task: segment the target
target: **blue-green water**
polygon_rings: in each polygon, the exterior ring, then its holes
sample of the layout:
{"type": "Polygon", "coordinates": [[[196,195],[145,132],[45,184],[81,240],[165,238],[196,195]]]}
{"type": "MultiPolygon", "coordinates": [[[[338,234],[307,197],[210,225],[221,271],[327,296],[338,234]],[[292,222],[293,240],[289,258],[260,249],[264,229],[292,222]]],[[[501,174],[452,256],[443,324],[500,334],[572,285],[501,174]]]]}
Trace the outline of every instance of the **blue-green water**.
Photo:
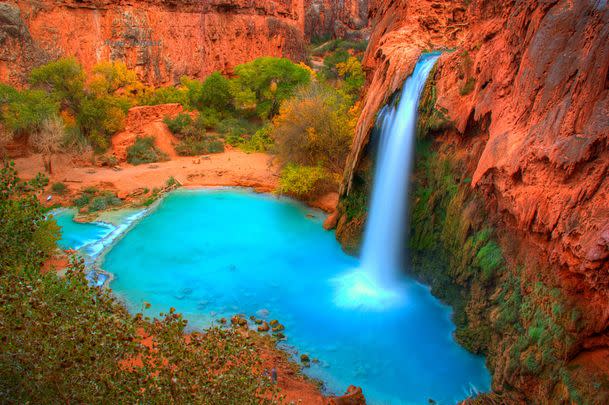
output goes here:
{"type": "MultiPolygon", "coordinates": [[[[337,286],[336,280],[358,268],[359,261],[343,253],[333,233],[322,230],[323,215],[292,201],[235,189],[183,190],[169,194],[151,214],[145,217],[104,256],[101,267],[115,276],[111,286],[115,293],[123,298],[131,311],[140,311],[144,301],[152,304],[151,315],[174,307],[188,319],[191,327],[204,328],[217,319],[238,313],[279,320],[285,325],[287,340],[283,345],[295,355],[305,353],[320,362],[306,369],[304,373],[322,380],[328,392],[343,393],[350,384],[362,387],[370,404],[426,404],[430,398],[444,404],[451,404],[465,398],[475,390],[486,391],[490,386],[490,379],[482,358],[471,355],[455,343],[449,308],[438,302],[425,287],[406,277],[390,300],[377,296],[362,283],[344,291],[337,286]]],[[[64,244],[89,238],[96,231],[59,220],[64,229],[64,244]]]]}
{"type": "Polygon", "coordinates": [[[75,211],[71,210],[63,210],[52,213],[54,218],[62,229],[62,238],[59,242],[59,246],[63,249],[71,249],[78,250],[90,245],[108,236],[114,228],[111,225],[99,222],[95,223],[84,223],[74,222],[75,211]]]}

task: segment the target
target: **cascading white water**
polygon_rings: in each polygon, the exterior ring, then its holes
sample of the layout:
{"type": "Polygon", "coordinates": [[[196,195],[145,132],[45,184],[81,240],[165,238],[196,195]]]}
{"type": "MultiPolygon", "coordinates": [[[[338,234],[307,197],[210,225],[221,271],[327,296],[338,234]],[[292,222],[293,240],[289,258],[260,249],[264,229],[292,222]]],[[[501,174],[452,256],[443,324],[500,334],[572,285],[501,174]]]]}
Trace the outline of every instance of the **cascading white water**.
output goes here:
{"type": "Polygon", "coordinates": [[[377,162],[372,197],[364,237],[364,241],[360,266],[357,270],[332,279],[336,287],[334,303],[339,307],[358,308],[369,310],[383,310],[400,304],[406,297],[403,290],[404,284],[399,281],[399,274],[403,267],[404,253],[407,247],[405,238],[407,226],[410,179],[413,163],[418,104],[426,80],[439,56],[438,54],[426,54],[420,58],[411,77],[406,80],[397,105],[393,104],[387,105],[380,111],[377,121],[377,127],[380,131],[377,162]]]}
{"type": "Polygon", "coordinates": [[[379,285],[386,288],[392,286],[403,265],[403,258],[406,247],[405,232],[407,228],[410,179],[413,164],[417,117],[419,100],[427,78],[439,56],[438,54],[426,54],[420,58],[411,77],[406,80],[397,106],[391,105],[384,107],[379,114],[377,122],[380,130],[380,137],[372,198],[368,215],[361,258],[362,271],[379,285]]]}

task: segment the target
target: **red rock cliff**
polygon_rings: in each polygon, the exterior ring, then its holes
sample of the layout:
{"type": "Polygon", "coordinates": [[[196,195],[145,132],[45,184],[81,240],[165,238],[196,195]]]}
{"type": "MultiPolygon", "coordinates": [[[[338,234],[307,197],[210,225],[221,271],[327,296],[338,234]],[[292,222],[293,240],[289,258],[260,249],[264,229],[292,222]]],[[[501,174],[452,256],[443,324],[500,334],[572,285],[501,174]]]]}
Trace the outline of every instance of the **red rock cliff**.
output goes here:
{"type": "Polygon", "coordinates": [[[494,2],[481,0],[472,2],[467,10],[451,1],[392,2],[380,0],[373,4],[375,27],[364,62],[368,75],[368,85],[350,164],[355,165],[365,144],[377,110],[408,76],[422,50],[458,47],[456,51],[443,55],[438,66],[438,106],[445,110],[459,132],[464,135],[485,116],[489,117],[488,139],[473,176],[473,187],[485,189],[497,202],[497,207],[513,225],[538,237],[549,258],[595,286],[609,287],[609,183],[606,179],[609,162],[609,7],[593,1],[511,2],[496,6],[494,2]],[[463,90],[469,80],[472,87],[465,95],[463,90]],[[577,232],[567,223],[577,221],[577,232]]]}
{"type": "Polygon", "coordinates": [[[138,1],[116,0],[44,0],[35,2],[25,1],[0,2],[0,80],[18,83],[32,67],[60,56],[76,56],[88,69],[101,60],[117,59],[124,60],[130,68],[136,69],[145,80],[154,83],[173,83],[183,75],[202,77],[216,70],[228,72],[236,65],[260,56],[282,56],[301,61],[305,56],[304,21],[304,0],[150,0],[138,1]]]}
{"type": "MultiPolygon", "coordinates": [[[[534,257],[544,270],[528,268],[524,272],[541,271],[540,279],[557,278],[561,296],[573,298],[584,315],[585,322],[567,358],[574,364],[598,367],[591,359],[608,358],[609,344],[609,9],[607,2],[590,0],[506,1],[474,0],[470,2],[432,0],[410,1],[373,0],[370,5],[373,31],[364,62],[368,77],[363,107],[342,190],[343,197],[351,191],[353,174],[362,160],[376,113],[410,73],[421,52],[427,50],[457,49],[440,57],[435,75],[437,97],[436,108],[443,111],[452,124],[446,134],[459,139],[453,144],[471,163],[471,188],[483,196],[495,227],[527,249],[519,251],[521,255],[534,257]]],[[[498,360],[494,381],[519,387],[525,394],[540,400],[540,394],[523,377],[505,375],[507,367],[498,360]]]]}
{"type": "Polygon", "coordinates": [[[305,20],[305,32],[308,38],[341,38],[360,39],[366,37],[368,33],[368,6],[369,0],[305,0],[306,17],[305,20]]]}

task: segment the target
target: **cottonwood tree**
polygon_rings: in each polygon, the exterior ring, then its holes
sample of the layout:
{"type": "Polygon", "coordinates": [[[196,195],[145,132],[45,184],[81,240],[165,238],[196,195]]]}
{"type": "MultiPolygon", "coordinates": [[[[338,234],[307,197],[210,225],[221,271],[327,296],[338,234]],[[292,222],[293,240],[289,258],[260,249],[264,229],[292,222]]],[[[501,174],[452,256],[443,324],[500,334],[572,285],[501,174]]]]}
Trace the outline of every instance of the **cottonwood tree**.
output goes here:
{"type": "Polygon", "coordinates": [[[293,163],[306,166],[321,166],[334,173],[341,173],[348,154],[354,131],[355,122],[352,118],[351,107],[346,98],[331,87],[318,83],[311,84],[297,91],[294,97],[284,102],[279,113],[273,121],[274,127],[273,136],[277,144],[279,156],[283,163],[293,163]]]}
{"type": "Polygon", "coordinates": [[[47,119],[43,122],[40,130],[34,132],[30,138],[30,142],[33,148],[38,152],[42,154],[45,170],[50,174],[52,174],[52,156],[60,151],[62,142],[65,135],[64,125],[60,117],[55,116],[47,119]]]}

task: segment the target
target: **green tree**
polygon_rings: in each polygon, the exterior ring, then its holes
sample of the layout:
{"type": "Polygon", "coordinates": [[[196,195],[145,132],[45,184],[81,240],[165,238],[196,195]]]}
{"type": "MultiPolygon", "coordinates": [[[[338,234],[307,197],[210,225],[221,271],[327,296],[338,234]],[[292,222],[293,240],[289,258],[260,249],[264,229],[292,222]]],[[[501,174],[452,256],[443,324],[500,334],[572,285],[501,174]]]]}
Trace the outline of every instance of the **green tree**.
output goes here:
{"type": "Polygon", "coordinates": [[[81,65],[77,62],[75,58],[64,58],[44,65],[34,69],[30,72],[29,82],[33,87],[45,90],[57,101],[62,103],[62,105],[77,114],[79,111],[80,104],[85,95],[85,83],[86,79],[84,71],[81,65]]]}
{"type": "Polygon", "coordinates": [[[351,57],[344,62],[339,63],[335,66],[338,72],[338,76],[344,80],[343,91],[353,99],[357,98],[365,81],[365,75],[360,61],[356,57],[351,57]]]}
{"type": "Polygon", "coordinates": [[[236,103],[241,108],[247,108],[254,106],[257,113],[261,118],[271,118],[279,112],[279,108],[282,102],[291,97],[298,86],[308,84],[311,80],[310,71],[304,67],[282,58],[262,57],[235,67],[235,77],[232,82],[232,91],[236,103]]]}
{"type": "Polygon", "coordinates": [[[233,103],[233,98],[231,91],[230,81],[218,72],[214,72],[206,78],[202,86],[201,93],[201,99],[200,99],[202,106],[208,107],[220,111],[225,111],[230,109],[233,103]]]}
{"type": "Polygon", "coordinates": [[[331,54],[324,58],[324,71],[327,77],[331,78],[335,78],[338,76],[337,65],[341,63],[345,63],[351,56],[347,50],[343,49],[340,49],[335,52],[331,54]]]}
{"type": "Polygon", "coordinates": [[[123,129],[128,110],[131,105],[129,101],[120,97],[88,95],[81,100],[76,118],[78,126],[82,134],[87,137],[96,151],[100,152],[106,150],[109,145],[109,137],[113,134],[123,129]]]}
{"type": "Polygon", "coordinates": [[[121,61],[114,61],[110,62],[101,62],[94,67],[92,72],[93,74],[89,87],[94,94],[103,95],[114,95],[119,89],[124,89],[128,91],[141,85],[137,78],[136,72],[127,68],[126,64],[121,61]]]}
{"type": "Polygon", "coordinates": [[[14,134],[18,135],[30,133],[39,129],[44,121],[50,117],[57,115],[59,111],[59,103],[49,98],[45,92],[40,90],[26,90],[19,91],[7,85],[0,84],[0,120],[8,131],[14,134]]]}

